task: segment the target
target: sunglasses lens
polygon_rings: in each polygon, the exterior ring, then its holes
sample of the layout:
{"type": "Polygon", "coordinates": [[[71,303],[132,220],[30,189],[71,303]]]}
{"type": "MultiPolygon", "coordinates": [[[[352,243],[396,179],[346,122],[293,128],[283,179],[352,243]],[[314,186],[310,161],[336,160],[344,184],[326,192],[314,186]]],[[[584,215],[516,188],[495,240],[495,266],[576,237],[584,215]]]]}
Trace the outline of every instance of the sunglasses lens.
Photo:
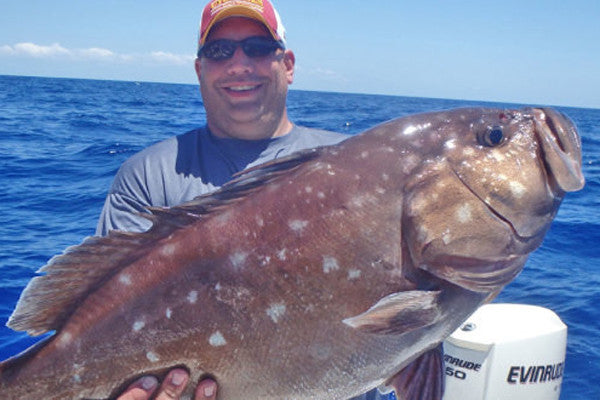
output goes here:
{"type": "Polygon", "coordinates": [[[198,56],[201,56],[216,61],[224,60],[232,57],[238,45],[241,46],[246,56],[255,58],[258,57],[264,57],[283,47],[281,43],[275,41],[269,38],[260,36],[250,37],[241,41],[237,41],[226,39],[220,39],[205,44],[199,52],[198,56]]]}
{"type": "Polygon", "coordinates": [[[270,39],[262,37],[252,37],[247,39],[242,42],[242,48],[245,54],[249,57],[262,57],[266,56],[270,54],[280,47],[278,43],[270,39]]]}
{"type": "Polygon", "coordinates": [[[201,51],[201,55],[207,58],[213,60],[223,60],[232,57],[234,53],[237,46],[236,42],[229,40],[224,39],[222,40],[217,40],[208,43],[202,47],[201,51]]]}

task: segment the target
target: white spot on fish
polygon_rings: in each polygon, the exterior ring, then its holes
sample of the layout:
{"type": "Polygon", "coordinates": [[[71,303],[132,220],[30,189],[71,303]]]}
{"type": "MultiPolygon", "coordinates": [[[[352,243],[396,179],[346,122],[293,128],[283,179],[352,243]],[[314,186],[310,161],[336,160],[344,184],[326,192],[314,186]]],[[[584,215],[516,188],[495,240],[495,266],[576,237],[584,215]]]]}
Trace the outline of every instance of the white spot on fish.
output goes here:
{"type": "Polygon", "coordinates": [[[146,353],[146,357],[150,362],[155,363],[159,361],[160,361],[160,359],[158,355],[154,352],[152,351],[150,351],[146,353]]]}
{"type": "Polygon", "coordinates": [[[172,256],[176,252],[177,246],[173,244],[167,244],[162,247],[161,252],[162,255],[168,257],[172,256]]]}
{"type": "Polygon", "coordinates": [[[367,159],[369,156],[369,152],[367,151],[363,151],[361,154],[361,158],[363,159],[367,159]]]}
{"type": "Polygon", "coordinates": [[[474,150],[472,148],[468,147],[467,147],[463,149],[463,155],[466,156],[470,156],[474,154],[474,150]]]}
{"type": "Polygon", "coordinates": [[[194,290],[193,290],[188,293],[187,299],[189,303],[194,304],[197,302],[198,296],[198,292],[194,290]]]}
{"type": "Polygon", "coordinates": [[[372,196],[368,194],[366,194],[362,195],[354,196],[351,201],[351,204],[356,207],[363,207],[367,204],[372,200],[372,196]]]}
{"type": "Polygon", "coordinates": [[[305,187],[306,194],[307,193],[312,193],[313,189],[312,187],[309,186],[305,187]]]}
{"type": "Polygon", "coordinates": [[[472,219],[472,213],[471,206],[467,204],[465,204],[460,206],[457,210],[456,215],[458,222],[463,223],[467,223],[471,221],[472,219]]]}
{"type": "Polygon", "coordinates": [[[264,221],[260,216],[256,216],[255,218],[256,222],[259,227],[263,227],[264,225],[264,221]]]}
{"type": "Polygon", "coordinates": [[[308,350],[308,354],[313,358],[320,361],[330,360],[331,356],[331,345],[324,343],[314,343],[309,346],[308,350]]]}
{"type": "Polygon", "coordinates": [[[446,231],[442,233],[442,240],[445,245],[447,245],[451,242],[452,238],[452,237],[448,228],[446,231]]]}
{"type": "Polygon", "coordinates": [[[71,344],[73,340],[73,335],[69,332],[63,332],[62,334],[61,332],[58,342],[58,348],[62,348],[66,347],[71,344]]]}
{"type": "Polygon", "coordinates": [[[245,265],[246,260],[248,256],[248,253],[241,251],[237,251],[230,255],[229,259],[235,269],[241,269],[246,266],[245,265]]]}
{"type": "Polygon", "coordinates": [[[216,215],[214,219],[215,222],[222,225],[228,225],[233,217],[234,215],[233,211],[229,210],[227,211],[221,212],[216,215]]]}
{"type": "Polygon", "coordinates": [[[332,257],[327,256],[323,256],[323,271],[327,274],[329,273],[340,269],[340,267],[337,259],[332,257]]]}
{"type": "Polygon", "coordinates": [[[76,384],[80,384],[82,381],[81,376],[79,374],[75,374],[74,376],[73,374],[73,380],[76,384]]]}
{"type": "Polygon", "coordinates": [[[322,192],[318,192],[317,197],[320,199],[325,199],[326,197],[324,193],[322,192]]]}
{"type": "Polygon", "coordinates": [[[169,308],[167,308],[165,314],[165,315],[167,319],[171,319],[172,315],[172,310],[169,308]]]}
{"type": "Polygon", "coordinates": [[[132,330],[135,332],[138,332],[142,330],[145,326],[145,322],[141,320],[137,320],[132,326],[132,330]]]}
{"type": "Polygon", "coordinates": [[[420,131],[425,130],[431,127],[431,123],[425,123],[427,124],[419,125],[412,125],[406,128],[403,132],[404,135],[412,135],[417,132],[420,131]]]}
{"type": "Polygon", "coordinates": [[[332,169],[332,165],[331,164],[327,164],[326,166],[327,170],[327,173],[331,176],[335,176],[336,174],[336,172],[332,169]]]}
{"type": "Polygon", "coordinates": [[[384,173],[382,175],[382,180],[385,181],[389,181],[390,178],[388,174],[384,173]]]}
{"type": "Polygon", "coordinates": [[[527,190],[525,186],[519,182],[513,181],[510,182],[510,187],[513,194],[516,198],[522,198],[526,192],[527,190]]]}
{"type": "Polygon", "coordinates": [[[215,286],[215,288],[214,288],[216,291],[220,291],[221,289],[221,284],[218,282],[215,286]]]}
{"type": "Polygon", "coordinates": [[[282,249],[277,253],[277,257],[282,261],[285,261],[287,258],[287,254],[286,256],[287,250],[288,249],[282,249]]]}
{"type": "Polygon", "coordinates": [[[360,278],[362,273],[360,270],[356,269],[352,269],[348,271],[348,280],[355,280],[360,278]]]}
{"type": "Polygon", "coordinates": [[[497,151],[496,151],[492,153],[493,158],[497,161],[501,162],[505,160],[505,156],[504,153],[497,151]]]}
{"type": "Polygon", "coordinates": [[[267,266],[270,262],[271,260],[271,256],[264,256],[262,260],[260,265],[263,267],[267,266]]]}
{"type": "Polygon", "coordinates": [[[308,221],[297,220],[293,220],[288,222],[288,226],[296,233],[300,233],[307,227],[309,223],[308,221]]]}
{"type": "Polygon", "coordinates": [[[285,314],[286,310],[286,305],[283,303],[275,303],[270,306],[266,311],[267,314],[271,319],[274,323],[278,323],[281,317],[285,314]]]}
{"type": "Polygon", "coordinates": [[[407,136],[411,135],[418,131],[418,129],[416,126],[412,125],[413,126],[408,126],[408,127],[404,129],[403,134],[407,136]]]}
{"type": "Polygon", "coordinates": [[[209,344],[214,347],[220,347],[226,345],[227,343],[223,335],[220,331],[217,331],[210,336],[209,340],[209,344]]]}
{"type": "Polygon", "coordinates": [[[419,165],[421,164],[421,158],[413,154],[409,154],[404,158],[402,163],[403,167],[403,172],[408,174],[409,173],[419,165]]]}
{"type": "Polygon", "coordinates": [[[119,277],[119,282],[127,286],[130,286],[132,283],[131,277],[129,274],[121,273],[119,277]]]}
{"type": "Polygon", "coordinates": [[[448,149],[455,149],[456,147],[456,139],[451,139],[445,142],[445,147],[448,149]]]}

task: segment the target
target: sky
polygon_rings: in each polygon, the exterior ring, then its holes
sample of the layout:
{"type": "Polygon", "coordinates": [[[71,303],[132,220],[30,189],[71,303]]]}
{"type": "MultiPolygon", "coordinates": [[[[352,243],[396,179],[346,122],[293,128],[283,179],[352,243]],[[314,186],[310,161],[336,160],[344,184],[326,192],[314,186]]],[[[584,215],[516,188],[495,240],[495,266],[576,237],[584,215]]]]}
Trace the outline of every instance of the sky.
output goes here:
{"type": "MultiPolygon", "coordinates": [[[[273,0],[287,29],[287,45],[296,54],[296,76],[292,89],[506,102],[532,104],[600,108],[600,0],[506,0],[500,1],[434,0],[273,0]]],[[[205,1],[166,0],[0,0],[0,75],[18,75],[183,83],[197,84],[193,63],[195,57],[198,25],[205,1]]]]}

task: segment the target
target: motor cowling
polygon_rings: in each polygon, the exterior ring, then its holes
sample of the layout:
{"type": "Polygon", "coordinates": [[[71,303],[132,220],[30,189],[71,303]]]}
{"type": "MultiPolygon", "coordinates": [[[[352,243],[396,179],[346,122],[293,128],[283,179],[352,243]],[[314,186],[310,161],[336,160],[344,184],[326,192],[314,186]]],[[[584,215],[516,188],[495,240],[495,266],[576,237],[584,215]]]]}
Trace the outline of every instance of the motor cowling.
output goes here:
{"type": "Polygon", "coordinates": [[[543,307],[519,304],[489,304],[481,307],[458,329],[444,342],[444,356],[446,380],[444,400],[496,400],[500,399],[523,400],[559,400],[565,363],[567,336],[567,327],[554,312],[543,307]]]}

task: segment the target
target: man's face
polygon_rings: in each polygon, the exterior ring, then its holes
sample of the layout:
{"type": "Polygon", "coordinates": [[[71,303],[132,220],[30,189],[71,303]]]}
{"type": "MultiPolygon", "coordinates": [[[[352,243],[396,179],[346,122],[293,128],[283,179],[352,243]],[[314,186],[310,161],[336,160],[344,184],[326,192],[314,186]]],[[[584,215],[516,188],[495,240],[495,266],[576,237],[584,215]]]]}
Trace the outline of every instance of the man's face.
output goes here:
{"type": "MultiPolygon", "coordinates": [[[[253,140],[279,136],[289,132],[292,126],[287,117],[286,102],[288,85],[292,83],[294,70],[294,54],[290,51],[278,50],[274,53],[264,57],[250,58],[238,47],[230,59],[216,61],[202,57],[196,60],[196,68],[209,127],[212,133],[217,136],[253,140]]],[[[251,19],[232,17],[220,22],[211,31],[206,43],[219,39],[241,40],[253,36],[271,36],[263,25],[251,19]]]]}

